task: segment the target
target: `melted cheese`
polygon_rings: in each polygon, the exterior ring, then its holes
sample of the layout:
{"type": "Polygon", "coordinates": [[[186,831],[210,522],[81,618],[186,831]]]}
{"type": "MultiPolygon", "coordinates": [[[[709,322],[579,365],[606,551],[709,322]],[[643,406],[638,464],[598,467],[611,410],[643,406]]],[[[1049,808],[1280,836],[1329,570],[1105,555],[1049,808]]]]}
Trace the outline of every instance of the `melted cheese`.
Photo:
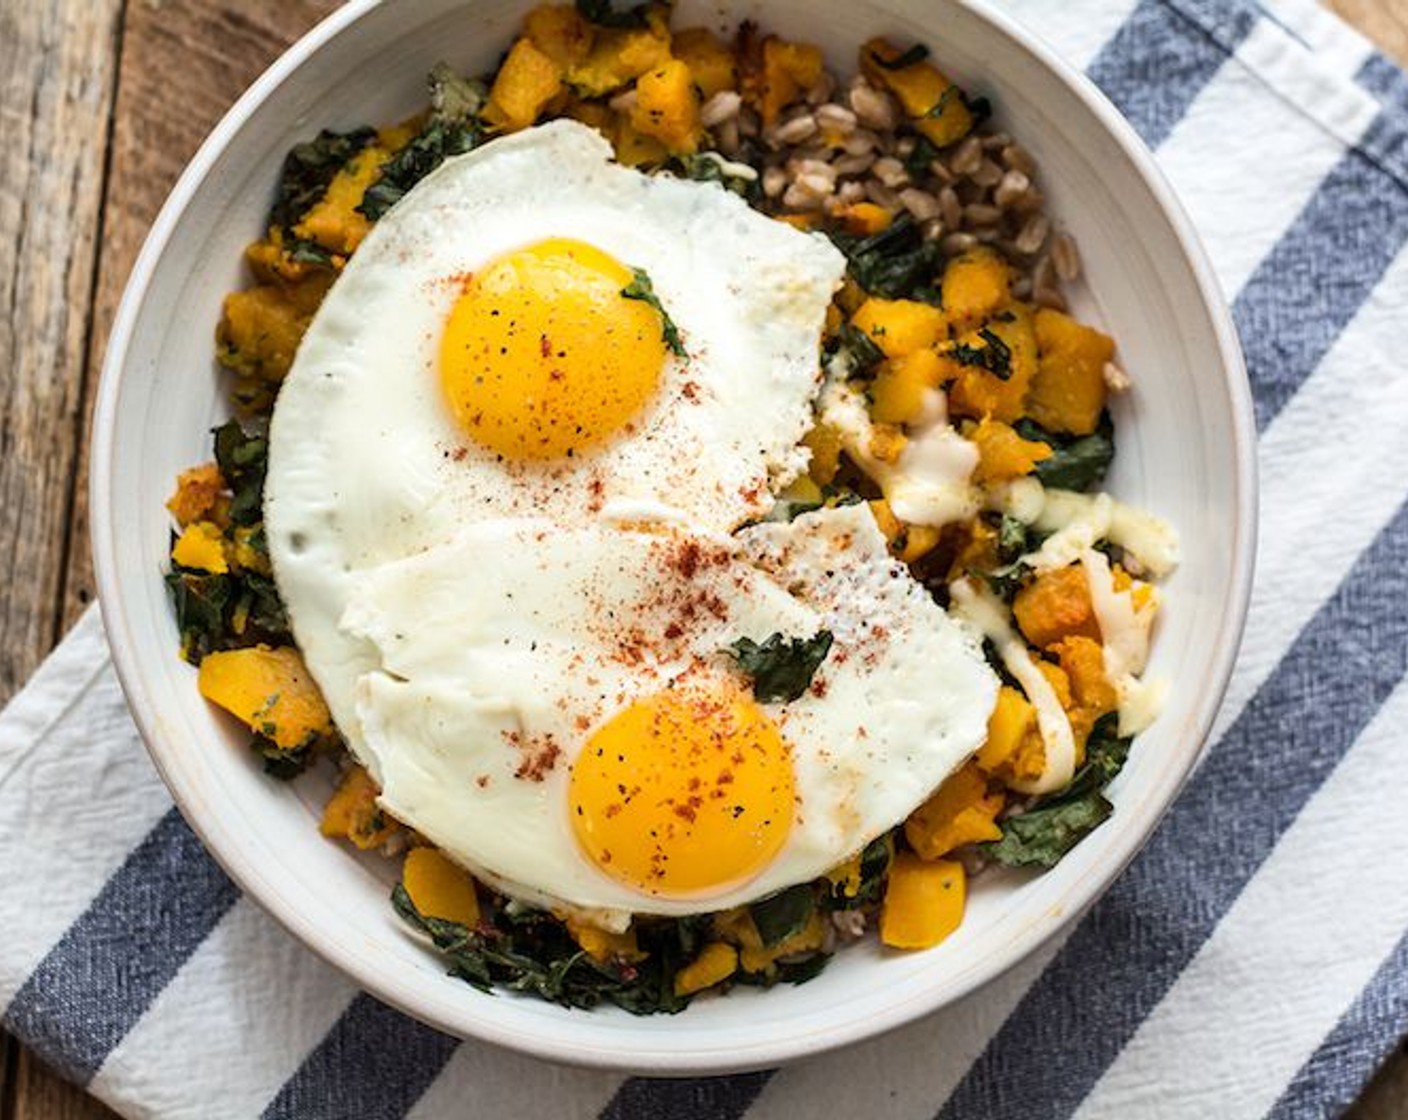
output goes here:
{"type": "MultiPolygon", "coordinates": [[[[1121,503],[1104,493],[1088,494],[1047,488],[1040,513],[1033,522],[1038,529],[1061,539],[1052,554],[1059,548],[1063,554],[1074,548],[1066,560],[1048,566],[1064,566],[1078,558],[1080,551],[1101,539],[1107,539],[1133,556],[1145,571],[1159,579],[1170,573],[1179,561],[1179,543],[1176,531],[1166,521],[1146,511],[1121,503]]],[[[1045,554],[1049,539],[1037,555],[1045,554]]]]}
{"type": "Polygon", "coordinates": [[[1115,688],[1119,698],[1119,731],[1121,735],[1131,735],[1143,730],[1157,717],[1167,690],[1166,681],[1140,681],[1148,657],[1150,633],[1157,606],[1157,593],[1141,608],[1135,606],[1132,591],[1117,591],[1107,556],[1097,550],[1087,549],[1080,557],[1103,642],[1103,659],[1106,676],[1115,688]]]}
{"type": "Polygon", "coordinates": [[[969,578],[951,584],[951,612],[980,631],[994,646],[1006,669],[1018,683],[1035,709],[1044,749],[1044,768],[1039,778],[1026,784],[1010,783],[1020,791],[1029,794],[1045,794],[1061,789],[1070,782],[1075,770],[1076,749],[1070,722],[1051,684],[1033,660],[1024,642],[1011,626],[1004,606],[993,594],[969,578]]]}
{"type": "Polygon", "coordinates": [[[879,485],[895,516],[910,524],[938,527],[972,517],[978,510],[978,495],[969,480],[979,458],[976,445],[960,436],[948,423],[946,398],[940,390],[926,390],[920,418],[910,429],[908,439],[896,463],[883,462],[870,452],[874,430],[862,393],[850,386],[835,380],[826,387],[821,398],[821,420],[837,431],[848,455],[879,485]]]}

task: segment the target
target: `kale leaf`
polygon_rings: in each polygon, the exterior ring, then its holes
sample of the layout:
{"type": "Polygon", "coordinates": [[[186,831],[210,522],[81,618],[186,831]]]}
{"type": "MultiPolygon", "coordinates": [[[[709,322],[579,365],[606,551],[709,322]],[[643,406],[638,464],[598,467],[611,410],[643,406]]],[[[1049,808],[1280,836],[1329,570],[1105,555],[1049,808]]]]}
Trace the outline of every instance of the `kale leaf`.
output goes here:
{"type": "Polygon", "coordinates": [[[1102,792],[1120,771],[1128,757],[1131,738],[1118,736],[1118,717],[1116,713],[1108,713],[1095,722],[1086,743],[1086,761],[1063,789],[1039,802],[1025,813],[1010,817],[1003,822],[1001,839],[980,846],[983,852],[998,863],[1014,867],[1033,866],[1051,868],[1082,839],[1109,817],[1114,808],[1102,792]]]}
{"type": "Polygon", "coordinates": [[[852,910],[879,904],[883,897],[885,886],[894,855],[894,841],[892,833],[885,833],[869,843],[860,854],[860,882],[854,894],[847,894],[844,882],[832,883],[826,904],[829,910],[852,910]]]}
{"type": "Polygon", "coordinates": [[[261,434],[245,431],[237,420],[231,420],[213,430],[215,456],[222,475],[233,494],[230,509],[230,520],[239,525],[251,525],[262,521],[262,500],[267,461],[267,438],[261,434]]]}
{"type": "Polygon", "coordinates": [[[949,352],[949,356],[961,365],[980,368],[1005,381],[1012,377],[1011,350],[1004,340],[988,327],[983,327],[977,334],[987,344],[981,347],[962,343],[949,352]]]}
{"type": "Polygon", "coordinates": [[[285,157],[274,203],[270,213],[269,224],[290,232],[311,207],[321,200],[330,182],[348,161],[375,138],[375,131],[369,128],[359,128],[347,133],[340,133],[324,130],[314,139],[294,146],[285,157]]]}
{"type": "Polygon", "coordinates": [[[922,62],[928,58],[930,53],[928,48],[920,43],[916,43],[904,52],[893,59],[887,61],[881,58],[879,54],[871,51],[871,59],[876,66],[887,71],[897,71],[922,62]]]}
{"type": "Polygon", "coordinates": [[[850,361],[846,376],[857,377],[867,377],[884,359],[884,353],[869,333],[857,327],[852,322],[845,322],[837,333],[834,353],[846,355],[850,361]]]}
{"type": "Polygon", "coordinates": [[[428,80],[432,107],[431,113],[422,130],[385,163],[377,180],[368,187],[356,209],[371,221],[378,220],[413,187],[448,158],[471,151],[483,139],[483,130],[476,116],[487,98],[482,84],[461,77],[442,62],[431,70],[428,80]]]}
{"type": "Polygon", "coordinates": [[[648,5],[641,4],[618,11],[614,9],[610,0],[575,0],[576,11],[587,21],[602,27],[623,28],[642,28],[648,26],[646,15],[648,5]]]}
{"type": "Polygon", "coordinates": [[[756,204],[762,197],[761,178],[755,174],[750,177],[729,172],[731,162],[714,152],[707,151],[679,156],[666,166],[686,179],[704,182],[717,182],[726,189],[740,196],[751,204],[756,204]]]}
{"type": "Polygon", "coordinates": [[[1102,481],[1115,453],[1113,423],[1107,409],[1101,416],[1095,432],[1087,436],[1077,437],[1053,433],[1029,419],[1019,420],[1013,427],[1024,439],[1047,443],[1053,450],[1052,455],[1036,464],[1033,472],[1044,487],[1084,492],[1102,481]]]}
{"type": "Polygon", "coordinates": [[[661,327],[663,340],[672,353],[683,359],[688,357],[677,327],[655,293],[649,275],[642,269],[632,267],[633,281],[619,293],[625,298],[642,301],[656,310],[661,317],[661,327]]]}
{"type": "Polygon", "coordinates": [[[940,259],[940,252],[936,243],[925,240],[919,226],[910,214],[904,213],[883,231],[864,237],[830,231],[831,240],[847,256],[851,276],[866,291],[886,299],[933,297],[928,286],[934,278],[940,259]]]}
{"type": "Polygon", "coordinates": [[[749,906],[750,914],[764,946],[770,948],[777,945],[805,929],[815,910],[815,898],[810,884],[802,883],[782,891],[749,906]]]}
{"type": "Polygon", "coordinates": [[[815,673],[831,648],[833,637],[830,631],[822,630],[811,638],[785,639],[779,631],[760,644],[745,636],[727,647],[742,671],[752,678],[754,695],[761,702],[789,702],[798,698],[807,690],[815,673]]]}

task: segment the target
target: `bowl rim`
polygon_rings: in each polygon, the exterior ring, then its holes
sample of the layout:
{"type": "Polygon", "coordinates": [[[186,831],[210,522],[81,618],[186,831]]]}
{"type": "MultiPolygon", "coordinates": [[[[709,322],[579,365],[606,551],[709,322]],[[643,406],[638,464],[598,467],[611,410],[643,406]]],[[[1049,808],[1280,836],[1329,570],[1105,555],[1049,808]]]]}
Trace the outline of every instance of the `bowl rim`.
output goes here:
{"type": "Polygon", "coordinates": [[[1035,33],[984,0],[953,0],[1032,56],[1075,94],[1143,180],[1178,239],[1219,350],[1236,467],[1231,487],[1236,517],[1230,543],[1232,580],[1227,601],[1189,725],[1196,748],[1185,751],[1172,770],[1171,796],[1139,826],[1121,832],[1097,870],[1075,882],[1070,904],[1056,921],[1029,924],[1007,949],[974,967],[944,1001],[901,1000],[877,1014],[753,1046],[675,1052],[630,1047],[626,1035],[614,1047],[544,1038],[497,1024],[492,1016],[475,1013],[453,1017],[415,1006],[390,976],[324,934],[319,924],[258,874],[236,842],[212,822],[186,812],[188,790],[179,770],[169,763],[160,722],[144,686],[134,629],[121,589],[109,489],[119,391],[139,313],[177,223],[206,180],[216,160],[255,110],[314,53],[385,0],[350,0],[291,45],[230,107],[192,157],[156,217],[128,278],[108,340],[97,392],[91,441],[90,525],[99,603],[115,670],[147,752],[190,827],[230,878],[300,942],[376,998],[452,1036],[477,1038],[541,1058],[592,1068],[655,1075],[705,1075],[761,1069],[871,1038],[934,1012],[984,986],[1063,933],[1106,891],[1142,848],[1205,754],[1240,646],[1250,602],[1257,537],[1256,429],[1250,385],[1231,313],[1200,236],[1153,155],[1131,125],[1096,86],[1035,33]]]}

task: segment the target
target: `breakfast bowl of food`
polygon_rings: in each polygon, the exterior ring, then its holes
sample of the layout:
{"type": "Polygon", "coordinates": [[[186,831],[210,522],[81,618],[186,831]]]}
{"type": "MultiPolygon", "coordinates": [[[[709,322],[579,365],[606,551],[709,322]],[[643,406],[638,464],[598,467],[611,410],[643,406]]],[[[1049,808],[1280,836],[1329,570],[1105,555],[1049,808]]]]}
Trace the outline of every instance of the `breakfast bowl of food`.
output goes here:
{"type": "Polygon", "coordinates": [[[1255,508],[1251,407],[1233,328],[1189,221],[1129,127],[1092,87],[1007,18],[974,3],[533,4],[349,3],[276,62],[220,123],[174,190],[135,268],[110,342],[95,425],[91,499],[99,590],[114,661],[148,749],[187,819],[232,878],[298,937],[376,996],[442,1030],[577,1064],[668,1074],[754,1069],[855,1041],[940,1008],[1019,961],[1092,902],[1139,849],[1198,758],[1230,672],[1249,595],[1255,508]]]}

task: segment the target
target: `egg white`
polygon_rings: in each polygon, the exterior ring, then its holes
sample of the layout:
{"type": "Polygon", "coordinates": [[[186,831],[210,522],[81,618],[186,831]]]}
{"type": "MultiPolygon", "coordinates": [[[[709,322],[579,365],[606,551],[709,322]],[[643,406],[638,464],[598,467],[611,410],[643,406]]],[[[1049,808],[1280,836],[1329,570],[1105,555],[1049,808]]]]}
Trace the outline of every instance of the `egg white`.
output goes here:
{"type": "Polygon", "coordinates": [[[452,542],[368,573],[360,581],[343,625],[375,648],[379,664],[358,677],[354,695],[368,762],[380,777],[384,807],[510,895],[532,902],[612,914],[684,914],[736,906],[822,874],[909,815],[983,740],[998,685],[974,634],[951,619],[892,557],[866,506],[858,505],[746,529],[733,539],[668,529],[646,532],[601,526],[565,528],[539,520],[497,520],[470,525],[452,542]],[[679,680],[738,673],[725,648],[738,638],[810,637],[823,628],[836,639],[807,693],[791,703],[766,705],[791,749],[797,796],[795,819],[782,851],[753,879],[707,896],[667,897],[649,894],[607,876],[583,855],[574,838],[568,803],[569,767],[591,730],[627,704],[679,680]],[[526,776],[524,750],[549,742],[562,752],[544,772],[526,776]],[[716,560],[685,573],[670,557],[691,540],[716,560]],[[701,595],[720,605],[709,612],[688,609],[701,595]],[[679,639],[666,639],[672,621],[683,622],[679,639]]]}
{"type": "Polygon", "coordinates": [[[811,422],[811,401],[818,384],[818,340],[830,296],[844,273],[844,258],[828,241],[766,218],[717,185],[646,176],[612,163],[610,146],[594,130],[572,121],[557,121],[497,140],[444,164],[407,194],[374,228],[336,282],[310,326],[277,399],[271,427],[265,513],[271,559],[296,639],[354,753],[365,756],[352,692],[359,677],[377,665],[374,649],[338,626],[359,574],[450,541],[465,525],[495,517],[534,516],[573,526],[620,505],[660,508],[708,530],[729,530],[768,511],[775,491],[806,466],[797,443],[811,422]],[[645,272],[686,342],[688,361],[668,357],[660,393],[628,434],[596,452],[561,462],[505,463],[457,429],[441,396],[437,357],[444,324],[464,277],[505,252],[552,237],[578,238],[645,272]]]}

